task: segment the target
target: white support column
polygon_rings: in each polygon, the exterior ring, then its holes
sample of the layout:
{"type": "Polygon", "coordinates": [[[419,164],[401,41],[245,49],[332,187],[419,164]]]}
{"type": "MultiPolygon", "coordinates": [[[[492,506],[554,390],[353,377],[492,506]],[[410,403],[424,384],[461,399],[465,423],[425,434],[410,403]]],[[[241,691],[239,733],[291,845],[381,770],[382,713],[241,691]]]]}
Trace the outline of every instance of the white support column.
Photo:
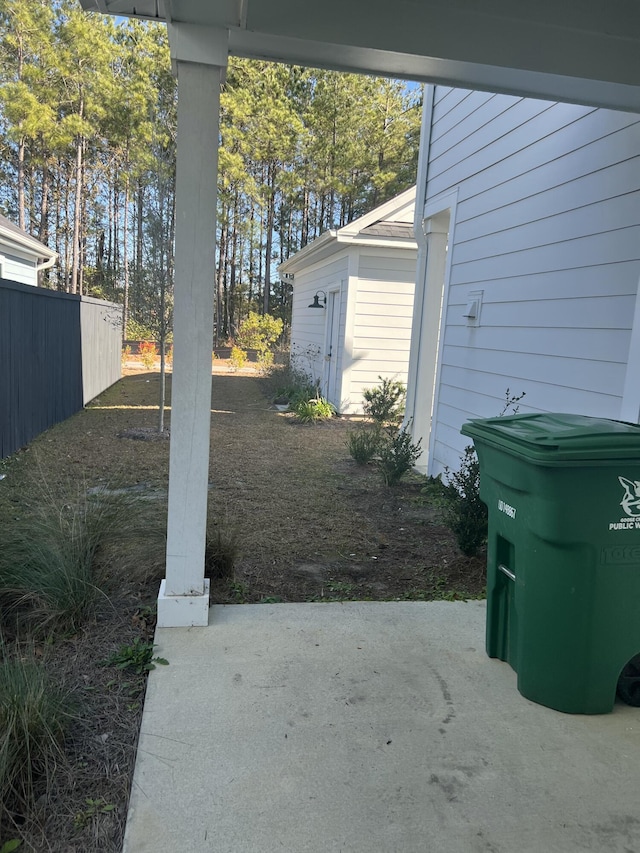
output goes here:
{"type": "Polygon", "coordinates": [[[448,215],[425,220],[424,227],[425,244],[420,239],[420,245],[412,330],[405,425],[411,419],[410,431],[415,441],[422,439],[422,454],[416,466],[419,471],[428,474],[431,422],[436,374],[445,271],[447,258],[448,215]]]}
{"type": "MultiPolygon", "coordinates": [[[[419,367],[421,363],[422,337],[423,333],[422,329],[424,309],[426,282],[427,244],[426,236],[420,226],[415,227],[416,238],[418,245],[418,253],[411,332],[410,347],[407,381],[407,391],[403,427],[409,431],[416,442],[420,437],[416,429],[415,422],[416,408],[420,390],[418,386],[419,372],[419,367]]],[[[423,436],[422,453],[416,467],[421,473],[426,473],[426,446],[423,436]]]]}
{"type": "Polygon", "coordinates": [[[174,66],[178,74],[178,119],[176,197],[176,235],[174,313],[174,360],[173,364],[166,577],[162,582],[158,602],[158,623],[159,627],[203,626],[208,624],[209,586],[204,577],[204,559],[208,490],[211,405],[211,361],[213,326],[220,84],[226,63],[226,40],[218,39],[216,56],[210,57],[192,49],[179,25],[170,25],[169,32],[174,66]]]}

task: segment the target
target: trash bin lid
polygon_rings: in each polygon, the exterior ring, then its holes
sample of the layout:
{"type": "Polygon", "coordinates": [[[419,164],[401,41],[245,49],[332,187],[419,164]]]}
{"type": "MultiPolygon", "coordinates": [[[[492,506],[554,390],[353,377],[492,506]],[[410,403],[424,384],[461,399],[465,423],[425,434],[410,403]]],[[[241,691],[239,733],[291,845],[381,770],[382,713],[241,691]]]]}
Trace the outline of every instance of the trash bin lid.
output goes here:
{"type": "Polygon", "coordinates": [[[578,415],[557,413],[533,413],[483,419],[475,419],[463,425],[461,433],[500,448],[515,455],[522,456],[538,463],[550,465],[567,461],[598,460],[629,458],[640,458],[640,425],[618,421],[578,415]]]}

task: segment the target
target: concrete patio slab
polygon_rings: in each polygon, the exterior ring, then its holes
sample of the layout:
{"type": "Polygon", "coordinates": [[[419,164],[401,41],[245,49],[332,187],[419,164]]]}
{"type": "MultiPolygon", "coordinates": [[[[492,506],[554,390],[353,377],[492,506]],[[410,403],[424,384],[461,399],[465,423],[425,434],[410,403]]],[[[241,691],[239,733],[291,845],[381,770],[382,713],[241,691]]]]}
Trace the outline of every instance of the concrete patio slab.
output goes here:
{"type": "Polygon", "coordinates": [[[209,627],[158,629],[156,651],[171,663],[150,673],[124,849],[126,853],[329,853],[539,853],[628,852],[640,850],[640,710],[617,704],[612,715],[571,717],[531,703],[517,692],[515,675],[508,665],[488,658],[484,650],[484,602],[342,603],[216,606],[211,609],[209,627]]]}

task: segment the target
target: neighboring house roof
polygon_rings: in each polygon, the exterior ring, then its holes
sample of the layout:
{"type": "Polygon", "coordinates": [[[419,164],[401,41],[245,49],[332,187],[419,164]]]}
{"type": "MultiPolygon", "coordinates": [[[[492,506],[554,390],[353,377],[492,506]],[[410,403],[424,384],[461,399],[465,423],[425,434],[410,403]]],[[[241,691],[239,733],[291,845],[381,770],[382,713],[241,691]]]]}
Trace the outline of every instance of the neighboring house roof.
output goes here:
{"type": "Polygon", "coordinates": [[[363,235],[375,237],[393,237],[408,240],[414,240],[414,235],[413,226],[409,224],[393,222],[383,222],[368,227],[362,230],[363,235]]]}
{"type": "Polygon", "coordinates": [[[19,247],[35,258],[37,263],[40,261],[48,262],[47,266],[51,265],[57,257],[57,253],[21,229],[4,216],[0,214],[0,253],[5,249],[9,249],[19,247]]]}
{"type": "Polygon", "coordinates": [[[413,220],[416,192],[416,185],[339,229],[326,231],[279,266],[279,273],[289,275],[310,264],[319,262],[340,248],[352,245],[393,248],[417,248],[413,227],[413,220]]]}

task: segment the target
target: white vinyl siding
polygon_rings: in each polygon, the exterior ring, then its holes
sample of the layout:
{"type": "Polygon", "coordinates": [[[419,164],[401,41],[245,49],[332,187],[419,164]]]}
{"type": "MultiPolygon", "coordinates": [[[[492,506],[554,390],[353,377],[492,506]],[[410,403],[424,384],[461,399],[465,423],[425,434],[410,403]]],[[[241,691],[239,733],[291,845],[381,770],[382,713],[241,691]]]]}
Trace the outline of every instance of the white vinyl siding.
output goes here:
{"type": "Polygon", "coordinates": [[[436,87],[432,120],[426,202],[454,189],[458,192],[447,304],[444,309],[440,378],[433,421],[434,433],[432,472],[459,465],[459,453],[467,442],[458,431],[468,417],[490,417],[502,411],[507,387],[513,395],[526,391],[520,411],[562,411],[616,418],[620,412],[640,269],[640,118],[635,115],[577,106],[436,87]],[[470,291],[484,291],[480,327],[469,327],[463,315],[470,291]]]}
{"type": "MultiPolygon", "coordinates": [[[[312,375],[313,381],[322,381],[323,375],[327,309],[313,309],[309,308],[317,291],[322,290],[326,294],[337,287],[342,279],[346,279],[348,267],[348,257],[346,252],[326,263],[315,265],[295,274],[293,293],[291,348],[294,367],[312,375]]],[[[341,340],[344,340],[344,306],[341,304],[341,340]]]]}
{"type": "Polygon", "coordinates": [[[406,384],[408,366],[416,268],[416,254],[390,250],[384,253],[362,253],[359,260],[359,274],[357,287],[356,314],[353,333],[354,337],[353,367],[351,373],[351,396],[353,410],[362,411],[362,392],[364,388],[376,386],[380,381],[379,377],[396,379],[406,384]]]}
{"type": "Polygon", "coordinates": [[[1,269],[1,275],[3,279],[33,286],[37,286],[37,274],[36,263],[34,259],[20,256],[16,254],[5,251],[1,251],[2,256],[1,269]]]}

